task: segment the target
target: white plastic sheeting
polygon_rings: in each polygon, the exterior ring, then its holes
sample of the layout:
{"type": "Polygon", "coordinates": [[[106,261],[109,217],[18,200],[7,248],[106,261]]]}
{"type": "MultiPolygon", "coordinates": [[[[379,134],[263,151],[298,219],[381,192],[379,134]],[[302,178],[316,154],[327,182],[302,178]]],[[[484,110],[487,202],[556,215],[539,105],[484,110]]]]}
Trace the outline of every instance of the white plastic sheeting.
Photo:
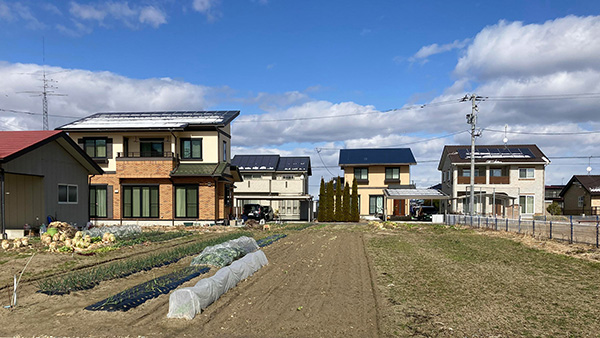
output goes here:
{"type": "Polygon", "coordinates": [[[202,279],[193,287],[182,288],[175,291],[170,295],[169,304],[169,311],[166,318],[184,318],[190,320],[216,300],[223,294],[234,287],[241,281],[251,276],[262,267],[269,263],[263,251],[259,250],[248,254],[233,263],[229,266],[221,268],[216,274],[211,277],[202,279]]]}
{"type": "Polygon", "coordinates": [[[203,265],[212,261],[214,266],[224,266],[230,264],[236,258],[236,252],[241,251],[243,255],[250,253],[259,249],[259,247],[255,239],[245,236],[244,236],[219,244],[205,248],[200,254],[192,260],[191,265],[203,265]],[[212,258],[211,256],[216,256],[212,258]]]}
{"type": "Polygon", "coordinates": [[[140,233],[143,231],[139,225],[123,225],[121,226],[108,226],[98,227],[87,230],[82,231],[83,235],[90,235],[90,237],[100,237],[104,235],[104,233],[109,233],[113,234],[117,237],[124,237],[140,233]]]}

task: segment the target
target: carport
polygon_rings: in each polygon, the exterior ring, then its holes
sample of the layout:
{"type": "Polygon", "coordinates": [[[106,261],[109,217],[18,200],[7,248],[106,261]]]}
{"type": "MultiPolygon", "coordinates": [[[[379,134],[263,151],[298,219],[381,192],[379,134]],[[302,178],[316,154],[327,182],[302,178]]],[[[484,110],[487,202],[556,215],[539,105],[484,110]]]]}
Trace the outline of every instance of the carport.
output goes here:
{"type": "Polygon", "coordinates": [[[411,199],[438,200],[446,200],[450,198],[449,196],[440,191],[436,189],[394,189],[390,188],[388,189],[384,189],[384,195],[383,212],[384,220],[387,220],[387,212],[386,208],[387,204],[387,199],[399,200],[406,199],[410,200],[411,199]]]}

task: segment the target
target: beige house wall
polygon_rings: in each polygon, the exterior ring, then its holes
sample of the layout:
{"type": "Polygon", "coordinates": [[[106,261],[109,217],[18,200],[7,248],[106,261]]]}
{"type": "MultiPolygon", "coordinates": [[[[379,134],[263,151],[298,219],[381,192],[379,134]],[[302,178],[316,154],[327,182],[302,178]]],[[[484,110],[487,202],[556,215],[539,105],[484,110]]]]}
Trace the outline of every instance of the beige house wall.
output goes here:
{"type": "Polygon", "coordinates": [[[112,131],[94,132],[69,132],[70,137],[77,143],[80,138],[104,137],[112,139],[112,152],[108,158],[107,163],[98,163],[106,172],[103,176],[95,176],[91,178],[91,183],[111,186],[107,192],[111,197],[108,202],[112,204],[111,217],[104,219],[98,218],[97,222],[107,224],[141,222],[145,221],[134,219],[122,219],[122,204],[121,197],[123,184],[147,184],[159,186],[159,215],[158,219],[146,222],[161,224],[179,224],[185,219],[174,218],[174,184],[189,184],[198,185],[198,217],[194,220],[209,221],[225,218],[229,215],[231,208],[225,205],[225,183],[221,182],[217,183],[212,177],[183,177],[172,178],[170,174],[177,162],[176,158],[181,158],[181,138],[202,139],[202,159],[194,160],[181,160],[182,163],[217,163],[223,160],[223,141],[227,141],[227,161],[231,159],[230,125],[221,128],[222,133],[217,130],[202,131],[168,132],[163,131],[131,132],[112,131]],[[140,138],[162,138],[164,142],[164,151],[175,153],[175,158],[117,158],[119,153],[124,153],[124,137],[128,138],[128,152],[140,153],[140,138]]]}
{"type": "MultiPolygon", "coordinates": [[[[358,183],[359,208],[360,216],[365,216],[369,215],[369,202],[370,196],[383,196],[383,190],[388,188],[389,184],[398,185],[406,185],[410,184],[410,165],[392,165],[388,166],[355,166],[361,168],[368,167],[368,183],[364,184],[358,183]],[[400,168],[400,180],[392,183],[386,183],[385,176],[385,168],[400,168]]],[[[354,179],[354,166],[346,166],[342,168],[344,171],[344,179],[351,187],[354,179]]],[[[387,200],[386,207],[387,214],[391,215],[393,208],[393,200],[387,200]]],[[[408,213],[409,204],[409,200],[404,200],[404,214],[408,213]]]]}
{"type": "MultiPolygon", "coordinates": [[[[494,164],[493,167],[509,167],[509,184],[475,184],[475,196],[480,190],[492,195],[494,189],[496,193],[505,193],[509,196],[517,197],[520,196],[534,196],[534,215],[545,215],[545,165],[513,164],[494,164]],[[534,168],[534,178],[528,179],[519,178],[519,168],[534,168]]],[[[445,162],[442,168],[442,181],[444,171],[452,171],[452,179],[442,183],[442,191],[449,194],[452,198],[456,198],[459,192],[470,191],[470,184],[458,184],[458,177],[461,169],[470,167],[469,163],[458,165],[451,165],[445,162]]],[[[493,212],[491,202],[491,198],[487,197],[484,200],[484,205],[477,203],[476,208],[477,213],[489,214],[493,212]]],[[[461,212],[465,209],[461,200],[453,200],[452,212],[461,212]]],[[[489,182],[489,175],[490,165],[481,165],[476,165],[476,169],[483,167],[486,169],[486,182],[489,182]]],[[[513,203],[520,204],[517,198],[513,203]]],[[[512,217],[509,213],[507,216],[512,217]]]]}

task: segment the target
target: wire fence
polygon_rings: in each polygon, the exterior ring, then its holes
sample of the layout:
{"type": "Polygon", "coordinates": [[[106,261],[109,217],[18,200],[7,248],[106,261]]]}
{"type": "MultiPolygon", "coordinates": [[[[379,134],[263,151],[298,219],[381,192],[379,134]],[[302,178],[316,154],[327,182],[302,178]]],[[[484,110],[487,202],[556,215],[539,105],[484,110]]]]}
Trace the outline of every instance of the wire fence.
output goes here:
{"type": "Polygon", "coordinates": [[[450,225],[464,225],[475,228],[484,228],[499,231],[515,232],[530,235],[534,237],[552,239],[574,243],[590,244],[599,247],[599,241],[600,221],[598,216],[567,216],[558,218],[526,219],[515,219],[491,217],[447,214],[445,217],[445,224],[450,225]]]}

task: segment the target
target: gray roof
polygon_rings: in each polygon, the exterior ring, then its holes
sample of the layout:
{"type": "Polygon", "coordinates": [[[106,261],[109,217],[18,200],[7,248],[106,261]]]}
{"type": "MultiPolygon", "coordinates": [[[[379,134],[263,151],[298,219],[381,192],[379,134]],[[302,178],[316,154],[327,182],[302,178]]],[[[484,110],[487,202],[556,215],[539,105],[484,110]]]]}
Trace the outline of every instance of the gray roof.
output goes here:
{"type": "Polygon", "coordinates": [[[395,199],[447,199],[450,197],[442,192],[436,189],[385,189],[384,193],[388,198],[395,199]]]}
{"type": "Polygon", "coordinates": [[[241,172],[254,172],[258,171],[265,172],[307,172],[309,176],[312,174],[310,161],[310,157],[282,157],[278,155],[235,155],[231,162],[231,164],[238,167],[241,172]]]}
{"type": "Polygon", "coordinates": [[[161,111],[159,112],[110,112],[98,113],[67,124],[57,128],[61,130],[101,130],[124,129],[128,130],[133,129],[185,129],[189,127],[200,126],[216,126],[228,124],[239,115],[240,111],[161,111]]]}
{"type": "Polygon", "coordinates": [[[339,156],[339,166],[352,165],[363,165],[386,164],[416,164],[416,161],[410,148],[375,148],[371,149],[341,149],[339,156]]]}

